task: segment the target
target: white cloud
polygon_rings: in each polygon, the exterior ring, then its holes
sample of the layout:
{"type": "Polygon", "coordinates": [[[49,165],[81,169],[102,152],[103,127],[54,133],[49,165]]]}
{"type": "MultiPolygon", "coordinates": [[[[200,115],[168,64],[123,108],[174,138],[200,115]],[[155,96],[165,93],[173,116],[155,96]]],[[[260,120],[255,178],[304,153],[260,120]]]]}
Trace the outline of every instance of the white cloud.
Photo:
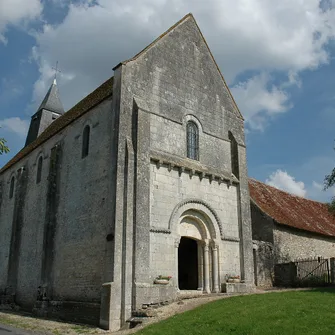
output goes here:
{"type": "Polygon", "coordinates": [[[313,180],[311,187],[308,189],[308,193],[310,197],[314,199],[318,199],[319,201],[326,202],[330,201],[331,198],[335,196],[335,187],[332,187],[326,190],[324,190],[324,185],[318,182],[314,181],[313,180]]]}
{"type": "Polygon", "coordinates": [[[323,190],[323,185],[315,181],[314,182],[313,180],[312,185],[316,190],[321,191],[323,190]]]}
{"type": "MultiPolygon", "coordinates": [[[[81,0],[79,4],[70,4],[65,19],[58,25],[44,25],[43,31],[35,33],[36,43],[34,50],[34,58],[39,65],[40,77],[35,85],[34,100],[40,101],[51,81],[52,73],[51,68],[58,59],[62,70],[60,78],[60,88],[65,107],[70,107],[112,74],[112,68],[121,61],[130,58],[189,11],[194,14],[227,81],[232,84],[238,75],[247,70],[256,71],[261,74],[235,85],[234,94],[239,96],[238,101],[242,112],[254,128],[262,129],[272,115],[283,112],[289,108],[289,95],[285,91],[290,85],[299,84],[299,71],[313,69],[328,62],[329,56],[326,50],[326,46],[329,40],[334,37],[335,25],[335,10],[329,5],[327,10],[321,9],[319,0],[283,0],[279,1],[257,0],[210,0],[206,1],[184,0],[81,0]],[[288,81],[271,86],[271,77],[264,74],[273,71],[281,71],[289,77],[288,81]],[[250,106],[245,103],[244,97],[249,99],[254,92],[260,101],[254,98],[250,106]]],[[[62,5],[67,1],[58,0],[62,5]]]]}
{"type": "Polygon", "coordinates": [[[37,18],[41,14],[42,10],[42,5],[40,0],[0,0],[0,42],[6,43],[5,33],[9,25],[19,26],[37,18]]]}
{"type": "Polygon", "coordinates": [[[241,82],[232,88],[232,93],[241,109],[246,120],[251,128],[262,130],[268,117],[276,114],[285,112],[291,107],[288,102],[289,98],[287,93],[274,85],[269,85],[270,77],[265,73],[253,77],[244,82],[241,82]]]}
{"type": "Polygon", "coordinates": [[[290,175],[285,171],[278,169],[278,170],[272,173],[266,181],[266,184],[277,188],[290,193],[303,197],[305,197],[307,192],[305,188],[305,184],[304,183],[300,181],[296,181],[294,177],[290,175]]]}
{"type": "Polygon", "coordinates": [[[0,104],[3,106],[7,103],[14,99],[19,97],[24,91],[23,86],[19,83],[17,83],[14,79],[5,77],[1,79],[0,84],[0,104]]]}
{"type": "Polygon", "coordinates": [[[335,187],[331,187],[330,189],[324,190],[324,185],[321,183],[313,180],[311,184],[307,188],[308,197],[314,200],[326,203],[329,203],[334,196],[335,198],[335,187]]]}
{"type": "Polygon", "coordinates": [[[6,118],[2,120],[0,120],[0,127],[4,129],[3,130],[12,132],[21,137],[26,137],[29,126],[29,121],[27,120],[22,119],[18,117],[12,117],[10,118],[6,118]]]}

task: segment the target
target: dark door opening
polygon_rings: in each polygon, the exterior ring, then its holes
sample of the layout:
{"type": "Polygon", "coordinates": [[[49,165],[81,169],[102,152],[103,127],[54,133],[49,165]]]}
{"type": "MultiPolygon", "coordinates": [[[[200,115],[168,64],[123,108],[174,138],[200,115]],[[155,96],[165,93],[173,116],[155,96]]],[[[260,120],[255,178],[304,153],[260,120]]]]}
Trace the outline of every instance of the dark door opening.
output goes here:
{"type": "Polygon", "coordinates": [[[180,241],[178,252],[178,270],[179,290],[197,290],[198,286],[198,257],[197,242],[191,238],[182,237],[180,241]]]}

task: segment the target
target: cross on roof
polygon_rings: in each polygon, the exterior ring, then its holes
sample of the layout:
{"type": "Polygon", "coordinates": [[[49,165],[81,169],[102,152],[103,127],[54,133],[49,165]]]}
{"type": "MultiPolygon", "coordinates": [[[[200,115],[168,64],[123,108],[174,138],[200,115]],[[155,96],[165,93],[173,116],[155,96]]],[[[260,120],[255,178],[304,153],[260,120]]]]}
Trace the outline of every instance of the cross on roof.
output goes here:
{"type": "Polygon", "coordinates": [[[61,73],[61,70],[58,69],[58,61],[56,61],[56,66],[51,68],[54,70],[55,70],[54,78],[56,81],[57,72],[61,73]]]}

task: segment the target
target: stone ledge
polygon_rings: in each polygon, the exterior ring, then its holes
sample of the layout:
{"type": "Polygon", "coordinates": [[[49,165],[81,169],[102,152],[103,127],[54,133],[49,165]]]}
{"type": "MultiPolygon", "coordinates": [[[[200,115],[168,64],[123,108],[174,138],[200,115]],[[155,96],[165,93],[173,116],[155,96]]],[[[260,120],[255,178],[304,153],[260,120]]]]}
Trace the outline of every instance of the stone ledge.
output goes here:
{"type": "Polygon", "coordinates": [[[226,236],[226,235],[221,238],[221,239],[226,241],[235,242],[240,242],[240,238],[238,237],[230,236],[226,236]]]}
{"type": "Polygon", "coordinates": [[[198,175],[201,179],[206,177],[211,180],[217,180],[219,183],[224,182],[228,185],[239,184],[239,180],[232,174],[227,173],[222,171],[219,171],[211,167],[206,166],[197,161],[191,160],[190,159],[169,154],[154,150],[150,150],[150,158],[152,162],[156,163],[158,168],[162,165],[166,166],[170,170],[174,169],[178,169],[179,173],[186,172],[191,175],[198,175]]]}
{"type": "Polygon", "coordinates": [[[171,230],[169,229],[162,228],[151,226],[150,231],[151,232],[158,233],[167,234],[171,234],[171,230]]]}
{"type": "Polygon", "coordinates": [[[254,286],[248,283],[222,283],[221,286],[221,292],[228,293],[226,294],[241,293],[247,293],[254,292],[254,286]]]}
{"type": "Polygon", "coordinates": [[[168,285],[161,285],[146,283],[136,283],[137,300],[135,308],[138,309],[142,308],[143,305],[152,305],[164,303],[169,302],[176,300],[177,296],[176,287],[170,284],[168,285]]]}

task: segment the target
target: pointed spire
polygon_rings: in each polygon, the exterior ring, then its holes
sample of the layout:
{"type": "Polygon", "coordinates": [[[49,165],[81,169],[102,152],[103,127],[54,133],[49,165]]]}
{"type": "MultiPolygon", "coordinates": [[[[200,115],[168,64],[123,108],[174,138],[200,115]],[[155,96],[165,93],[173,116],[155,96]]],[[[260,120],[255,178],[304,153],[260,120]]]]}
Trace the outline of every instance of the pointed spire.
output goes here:
{"type": "Polygon", "coordinates": [[[43,109],[60,114],[62,114],[65,112],[61,101],[59,95],[56,78],[55,78],[46,95],[44,99],[39,107],[37,111],[39,111],[43,109]]]}

